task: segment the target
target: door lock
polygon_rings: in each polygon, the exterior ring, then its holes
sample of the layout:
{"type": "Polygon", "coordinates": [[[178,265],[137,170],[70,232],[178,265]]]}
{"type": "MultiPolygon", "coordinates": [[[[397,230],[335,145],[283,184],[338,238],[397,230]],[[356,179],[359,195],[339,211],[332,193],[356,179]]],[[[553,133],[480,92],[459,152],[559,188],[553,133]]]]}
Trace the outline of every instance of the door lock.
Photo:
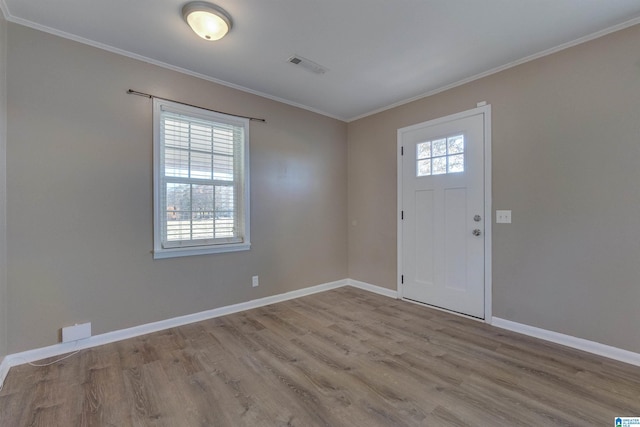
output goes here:
{"type": "Polygon", "coordinates": [[[481,217],[481,216],[476,214],[473,218],[475,222],[480,222],[482,218],[481,217]]]}

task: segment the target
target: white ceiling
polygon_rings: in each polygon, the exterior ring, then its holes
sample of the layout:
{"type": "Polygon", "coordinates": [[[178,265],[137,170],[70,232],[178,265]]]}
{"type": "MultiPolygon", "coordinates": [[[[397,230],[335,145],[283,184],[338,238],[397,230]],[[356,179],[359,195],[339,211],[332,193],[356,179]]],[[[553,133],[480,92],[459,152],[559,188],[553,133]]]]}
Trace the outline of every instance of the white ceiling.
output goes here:
{"type": "Polygon", "coordinates": [[[197,37],[184,22],[180,12],[185,0],[0,0],[0,6],[8,20],[162,65],[348,121],[446,88],[598,34],[640,22],[640,1],[636,0],[214,0],[229,12],[235,22],[232,31],[219,42],[207,42],[197,37]],[[330,69],[326,74],[316,75],[286,61],[294,52],[330,69]]]}

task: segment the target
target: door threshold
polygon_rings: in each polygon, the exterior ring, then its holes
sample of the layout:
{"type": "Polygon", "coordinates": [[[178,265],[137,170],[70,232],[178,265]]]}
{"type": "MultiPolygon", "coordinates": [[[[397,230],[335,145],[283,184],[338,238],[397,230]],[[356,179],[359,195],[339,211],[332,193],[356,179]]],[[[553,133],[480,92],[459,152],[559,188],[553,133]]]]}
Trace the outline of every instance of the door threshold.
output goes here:
{"type": "Polygon", "coordinates": [[[451,314],[455,315],[483,323],[487,323],[485,319],[448,309],[426,303],[408,298],[402,296],[401,300],[429,308],[451,314]]]}

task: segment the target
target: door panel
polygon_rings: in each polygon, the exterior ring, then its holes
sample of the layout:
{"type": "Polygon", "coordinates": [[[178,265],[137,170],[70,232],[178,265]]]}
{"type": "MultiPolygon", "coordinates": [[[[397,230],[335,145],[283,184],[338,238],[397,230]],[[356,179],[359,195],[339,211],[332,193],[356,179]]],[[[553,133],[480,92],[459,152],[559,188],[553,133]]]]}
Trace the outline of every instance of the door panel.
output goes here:
{"type": "Polygon", "coordinates": [[[429,122],[399,130],[399,140],[403,148],[401,167],[401,198],[403,217],[401,224],[401,269],[403,280],[401,291],[402,297],[477,317],[484,318],[484,229],[482,216],[484,211],[484,118],[482,113],[453,120],[440,120],[434,124],[429,122]],[[473,220],[476,215],[481,216],[479,221],[473,220]]]}
{"type": "Polygon", "coordinates": [[[420,219],[416,222],[415,239],[415,247],[414,254],[420,254],[420,262],[414,262],[415,268],[415,281],[424,286],[433,286],[434,280],[433,274],[434,256],[434,250],[433,246],[434,238],[433,220],[432,216],[433,212],[433,191],[416,191],[415,196],[416,204],[415,202],[416,217],[420,219]]]}
{"type": "Polygon", "coordinates": [[[466,241],[468,237],[465,231],[466,214],[467,210],[466,203],[467,198],[466,189],[446,189],[444,198],[445,204],[444,249],[445,287],[455,290],[464,291],[467,289],[467,252],[459,249],[466,247],[466,241]]]}

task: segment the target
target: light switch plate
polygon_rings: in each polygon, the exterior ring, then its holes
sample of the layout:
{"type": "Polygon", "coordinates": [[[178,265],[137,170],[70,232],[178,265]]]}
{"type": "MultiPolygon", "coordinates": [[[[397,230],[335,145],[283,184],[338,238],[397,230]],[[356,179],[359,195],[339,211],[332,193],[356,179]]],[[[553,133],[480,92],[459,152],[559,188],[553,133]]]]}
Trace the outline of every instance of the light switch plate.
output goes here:
{"type": "Polygon", "coordinates": [[[496,210],[496,223],[505,223],[509,224],[512,222],[511,219],[511,215],[512,211],[510,210],[496,210]]]}

